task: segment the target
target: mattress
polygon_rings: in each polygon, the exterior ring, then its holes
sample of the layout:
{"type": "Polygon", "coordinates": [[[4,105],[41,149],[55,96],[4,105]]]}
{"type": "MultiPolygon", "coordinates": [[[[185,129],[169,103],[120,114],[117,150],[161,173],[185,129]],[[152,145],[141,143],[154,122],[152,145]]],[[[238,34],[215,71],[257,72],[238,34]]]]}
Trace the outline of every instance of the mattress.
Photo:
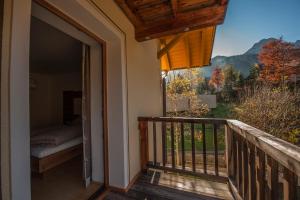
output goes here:
{"type": "Polygon", "coordinates": [[[31,156],[33,156],[39,158],[43,158],[58,152],[64,150],[82,143],[83,141],[82,137],[78,137],[76,138],[75,138],[59,145],[55,146],[35,146],[31,148],[31,156]]]}
{"type": "Polygon", "coordinates": [[[82,135],[82,128],[79,124],[75,126],[70,126],[52,127],[40,130],[39,133],[31,137],[31,145],[46,145],[51,146],[49,145],[55,146],[59,145],[78,137],[82,135]]]}

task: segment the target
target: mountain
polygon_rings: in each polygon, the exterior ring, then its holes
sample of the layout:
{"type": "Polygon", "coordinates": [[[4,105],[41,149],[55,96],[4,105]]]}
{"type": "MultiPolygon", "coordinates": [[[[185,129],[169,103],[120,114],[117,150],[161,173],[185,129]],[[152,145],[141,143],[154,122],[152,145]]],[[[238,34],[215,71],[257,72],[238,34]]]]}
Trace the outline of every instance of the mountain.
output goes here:
{"type": "MultiPolygon", "coordinates": [[[[259,62],[258,59],[258,55],[263,46],[267,43],[271,41],[275,40],[275,38],[270,38],[266,39],[263,39],[256,43],[248,50],[243,54],[239,55],[229,56],[217,56],[211,59],[211,65],[207,67],[201,68],[201,70],[204,74],[205,77],[210,77],[213,70],[216,66],[223,68],[227,65],[231,65],[235,67],[242,74],[246,77],[249,75],[249,71],[250,67],[259,62]]],[[[298,40],[293,44],[300,47],[300,40],[298,40]]]]}
{"type": "Polygon", "coordinates": [[[244,55],[255,54],[257,55],[265,44],[271,41],[277,40],[274,38],[269,38],[267,39],[263,39],[253,45],[244,55]]]}

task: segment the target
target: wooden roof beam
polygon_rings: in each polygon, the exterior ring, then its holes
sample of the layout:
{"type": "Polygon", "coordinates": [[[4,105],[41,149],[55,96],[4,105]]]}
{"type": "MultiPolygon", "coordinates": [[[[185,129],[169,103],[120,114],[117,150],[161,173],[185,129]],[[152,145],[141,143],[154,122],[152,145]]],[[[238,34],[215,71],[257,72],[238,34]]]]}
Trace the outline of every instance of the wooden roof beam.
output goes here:
{"type": "Polygon", "coordinates": [[[160,50],[157,54],[157,58],[159,59],[168,52],[171,48],[175,46],[178,42],[184,35],[185,34],[180,34],[176,35],[168,44],[166,44],[164,48],[160,50]]]}
{"type": "Polygon", "coordinates": [[[190,66],[191,66],[192,62],[192,58],[190,44],[189,37],[187,36],[185,36],[184,41],[185,45],[185,49],[187,61],[187,65],[190,66]]]}
{"type": "Polygon", "coordinates": [[[125,14],[133,24],[136,27],[141,26],[143,23],[141,19],[136,15],[128,5],[127,1],[125,0],[115,0],[115,1],[123,11],[125,14]]]}
{"type": "Polygon", "coordinates": [[[176,19],[177,15],[178,5],[178,1],[176,0],[171,0],[171,5],[173,14],[175,19],[176,19]]]}
{"type": "MultiPolygon", "coordinates": [[[[166,52],[167,56],[167,60],[168,66],[171,71],[172,67],[171,59],[169,51],[166,52]]],[[[160,41],[162,42],[160,43],[164,45],[165,48],[167,44],[166,43],[165,39],[161,39],[160,41]]]]}
{"type": "Polygon", "coordinates": [[[149,24],[143,27],[137,27],[135,31],[136,39],[138,41],[143,41],[151,39],[158,38],[170,35],[172,35],[188,31],[204,28],[211,26],[215,26],[223,23],[226,11],[226,5],[221,6],[216,6],[212,8],[205,8],[200,10],[200,11],[188,13],[189,14],[181,13],[177,13],[176,19],[171,21],[157,22],[155,24],[149,25],[149,24]]]}
{"type": "Polygon", "coordinates": [[[141,32],[136,31],[136,40],[140,42],[152,39],[159,38],[166,36],[177,34],[181,33],[187,31],[185,30],[191,31],[203,28],[211,27],[212,26],[216,26],[218,24],[222,24],[224,20],[225,19],[221,18],[215,21],[211,21],[204,24],[200,24],[196,26],[192,24],[187,24],[187,26],[185,27],[180,26],[172,28],[171,27],[173,26],[165,26],[159,27],[157,28],[161,31],[156,32],[156,31],[152,29],[148,29],[145,31],[139,31],[141,32]]]}

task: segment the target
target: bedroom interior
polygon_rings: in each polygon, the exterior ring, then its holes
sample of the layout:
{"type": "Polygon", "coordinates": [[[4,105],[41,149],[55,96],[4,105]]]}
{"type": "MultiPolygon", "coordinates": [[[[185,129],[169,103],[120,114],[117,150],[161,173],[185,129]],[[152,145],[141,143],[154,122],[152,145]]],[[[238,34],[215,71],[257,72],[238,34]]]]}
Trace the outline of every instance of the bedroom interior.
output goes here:
{"type": "Polygon", "coordinates": [[[31,22],[30,61],[30,86],[29,90],[30,96],[30,126],[31,166],[32,176],[31,181],[32,199],[46,200],[49,199],[74,199],[74,197],[80,197],[84,200],[100,188],[98,183],[92,182],[86,178],[91,176],[91,163],[83,160],[91,160],[91,117],[89,100],[90,96],[89,88],[90,76],[89,67],[90,63],[89,46],[84,44],[80,41],[60,31],[37,18],[32,17],[31,22]]]}

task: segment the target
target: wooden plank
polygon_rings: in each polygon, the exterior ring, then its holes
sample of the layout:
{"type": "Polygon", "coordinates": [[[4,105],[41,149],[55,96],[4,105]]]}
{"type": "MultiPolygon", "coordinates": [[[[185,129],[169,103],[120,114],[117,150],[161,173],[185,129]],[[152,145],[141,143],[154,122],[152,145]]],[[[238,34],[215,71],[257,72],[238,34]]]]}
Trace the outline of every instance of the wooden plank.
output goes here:
{"type": "Polygon", "coordinates": [[[174,37],[170,42],[165,45],[163,49],[159,50],[159,52],[157,54],[157,58],[159,59],[168,52],[171,48],[175,46],[185,34],[183,33],[179,34],[178,34],[175,36],[174,37]]]}
{"type": "Polygon", "coordinates": [[[242,166],[242,146],[240,137],[237,137],[237,188],[240,195],[242,196],[242,189],[243,191],[242,184],[242,175],[243,171],[242,166]]]}
{"type": "MultiPolygon", "coordinates": [[[[168,66],[171,71],[172,67],[172,62],[171,58],[170,53],[169,51],[166,52],[167,56],[167,58],[166,56],[167,60],[168,66]]],[[[166,40],[165,39],[161,39],[160,41],[163,46],[165,47],[166,45],[166,40]]]]}
{"type": "Polygon", "coordinates": [[[217,176],[219,175],[218,162],[218,146],[217,131],[217,125],[215,124],[213,124],[213,135],[214,149],[215,165],[215,175],[217,176]]]}
{"type": "Polygon", "coordinates": [[[156,21],[152,20],[148,23],[143,26],[136,27],[136,35],[135,33],[136,40],[141,42],[149,39],[160,38],[166,36],[173,35],[185,32],[187,27],[190,31],[199,29],[218,25],[223,23],[225,17],[227,5],[219,5],[201,9],[199,10],[186,13],[178,13],[175,20],[172,20],[168,18],[162,18],[162,20],[156,21]]]}
{"type": "Polygon", "coordinates": [[[138,117],[138,121],[151,121],[164,122],[168,122],[181,123],[179,122],[188,123],[197,123],[202,124],[200,123],[211,124],[218,124],[218,125],[222,124],[226,124],[226,119],[218,118],[199,118],[181,117],[138,117]]]}
{"type": "Polygon", "coordinates": [[[157,146],[156,141],[157,143],[156,134],[156,122],[153,122],[153,151],[154,161],[154,165],[158,164],[157,163],[157,146]]]}
{"type": "Polygon", "coordinates": [[[172,168],[175,168],[175,141],[174,128],[174,124],[175,123],[171,122],[171,150],[172,164],[172,168]]]}
{"type": "Polygon", "coordinates": [[[38,158],[33,156],[31,157],[32,171],[35,172],[39,173],[43,173],[67,161],[80,155],[82,155],[83,151],[83,145],[81,144],[74,146],[59,152],[53,154],[43,158],[38,158]]]}
{"type": "Polygon", "coordinates": [[[248,160],[248,170],[249,176],[248,174],[249,180],[249,199],[251,200],[255,200],[256,198],[256,184],[255,163],[255,152],[254,145],[249,143],[248,146],[249,159],[248,160]]]}
{"type": "Polygon", "coordinates": [[[233,150],[232,148],[233,152],[232,151],[233,159],[233,173],[232,178],[234,181],[235,186],[237,187],[238,180],[236,179],[238,179],[237,172],[237,141],[236,136],[237,135],[233,134],[233,150]]]}
{"type": "Polygon", "coordinates": [[[275,200],[279,199],[279,186],[278,179],[279,181],[278,174],[278,162],[270,157],[268,155],[267,160],[267,168],[270,173],[268,175],[268,181],[269,193],[268,195],[270,199],[275,200]]]}
{"type": "Polygon", "coordinates": [[[178,1],[176,0],[171,0],[171,4],[174,17],[175,19],[177,17],[178,3],[178,1]]]}
{"type": "Polygon", "coordinates": [[[243,175],[242,179],[243,185],[243,199],[247,199],[249,195],[249,189],[248,191],[249,186],[248,173],[248,148],[247,144],[245,140],[242,140],[242,171],[243,175]]]}
{"type": "Polygon", "coordinates": [[[228,177],[232,177],[234,173],[233,170],[233,138],[231,129],[226,125],[225,126],[225,139],[226,151],[225,158],[226,156],[226,161],[227,171],[228,177]]]}
{"type": "Polygon", "coordinates": [[[190,45],[189,36],[187,35],[184,37],[185,49],[187,61],[187,66],[192,66],[192,60],[191,49],[190,45]]]}
{"type": "Polygon", "coordinates": [[[140,163],[142,172],[147,170],[147,164],[149,160],[149,156],[148,139],[148,122],[146,121],[141,121],[139,122],[140,138],[140,163]]]}
{"type": "Polygon", "coordinates": [[[195,136],[194,123],[191,123],[191,136],[192,152],[192,169],[194,173],[196,171],[196,167],[195,162],[196,164],[195,157],[195,136]]]}
{"type": "Polygon", "coordinates": [[[289,169],[293,172],[298,176],[300,176],[300,147],[294,145],[262,131],[237,120],[227,120],[227,123],[233,130],[253,144],[258,148],[264,151],[265,153],[278,161],[278,163],[284,166],[289,169]]]}
{"type": "Polygon", "coordinates": [[[134,13],[133,12],[126,2],[125,0],[115,0],[115,1],[123,11],[125,14],[135,27],[140,26],[141,26],[143,22],[142,21],[138,16],[134,13]]]}
{"type": "Polygon", "coordinates": [[[184,170],[176,168],[174,168],[166,166],[167,167],[159,166],[160,165],[155,166],[151,163],[147,163],[149,164],[147,165],[149,168],[158,169],[160,170],[172,172],[185,175],[189,175],[194,176],[208,180],[215,181],[219,182],[226,183],[228,182],[228,178],[224,176],[216,176],[212,174],[207,174],[196,172],[194,172],[190,170],[184,170]]]}
{"type": "Polygon", "coordinates": [[[259,149],[256,150],[257,155],[257,159],[256,178],[257,184],[256,182],[257,188],[257,199],[264,200],[265,198],[265,156],[264,152],[259,149]]]}
{"type": "Polygon", "coordinates": [[[240,195],[237,189],[231,179],[230,178],[228,182],[230,190],[234,198],[234,199],[239,200],[243,200],[243,199],[240,195]]]}
{"type": "Polygon", "coordinates": [[[204,173],[207,173],[207,165],[206,156],[207,158],[206,153],[206,130],[205,125],[206,124],[202,123],[202,127],[203,141],[203,165],[204,173]]]}
{"type": "Polygon", "coordinates": [[[286,200],[296,200],[298,198],[299,200],[299,196],[297,196],[297,180],[298,178],[293,172],[286,168],[284,168],[283,186],[283,199],[286,200]]]}
{"type": "Polygon", "coordinates": [[[167,152],[166,154],[166,122],[162,122],[162,154],[163,166],[167,165],[166,164],[167,159],[166,156],[167,152]]]}
{"type": "Polygon", "coordinates": [[[182,155],[180,156],[182,156],[181,161],[182,159],[182,169],[185,170],[185,144],[184,129],[184,125],[182,122],[180,125],[181,129],[180,127],[181,133],[181,151],[182,155]]]}

